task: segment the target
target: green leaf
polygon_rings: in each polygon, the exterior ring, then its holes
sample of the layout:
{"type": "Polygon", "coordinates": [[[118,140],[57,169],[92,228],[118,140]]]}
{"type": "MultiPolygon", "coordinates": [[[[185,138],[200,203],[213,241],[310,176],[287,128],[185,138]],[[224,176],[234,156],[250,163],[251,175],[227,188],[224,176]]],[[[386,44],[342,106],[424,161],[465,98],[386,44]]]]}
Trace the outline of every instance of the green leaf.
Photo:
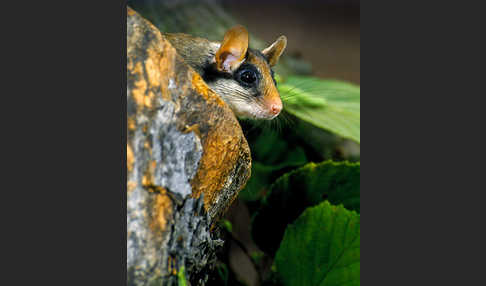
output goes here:
{"type": "Polygon", "coordinates": [[[298,169],[288,173],[277,179],[270,189],[268,195],[264,198],[262,206],[254,218],[252,228],[253,237],[256,243],[264,250],[269,253],[275,253],[282,238],[287,224],[293,222],[307,207],[316,205],[325,200],[329,200],[333,205],[343,204],[345,208],[359,212],[360,210],[360,163],[338,162],[326,161],[318,164],[310,163],[298,169]]]}
{"type": "Polygon", "coordinates": [[[360,212],[360,162],[353,163],[345,161],[336,162],[332,161],[326,161],[318,164],[313,163],[309,163],[302,167],[286,174],[277,179],[271,188],[269,194],[265,199],[266,203],[275,207],[276,203],[283,206],[287,209],[290,207],[295,206],[295,202],[299,200],[298,197],[303,198],[306,204],[301,210],[302,211],[308,206],[317,204],[325,199],[336,205],[343,204],[345,208],[360,212]]]}
{"type": "Polygon", "coordinates": [[[224,285],[228,285],[229,276],[229,272],[228,268],[225,263],[218,263],[216,266],[217,272],[222,283],[223,281],[224,285]]]}
{"type": "Polygon", "coordinates": [[[178,286],[187,286],[187,281],[185,275],[185,268],[183,265],[179,270],[177,275],[178,277],[178,286]]]}
{"type": "Polygon", "coordinates": [[[360,87],[356,85],[349,83],[332,80],[323,80],[311,77],[296,76],[292,76],[285,79],[278,87],[281,96],[284,103],[284,107],[287,112],[294,115],[300,119],[349,139],[360,142],[360,87]]]}
{"type": "Polygon", "coordinates": [[[252,156],[253,158],[251,175],[250,179],[245,187],[240,193],[240,198],[246,201],[255,201],[263,197],[265,191],[269,189],[270,185],[282,174],[281,170],[287,171],[286,168],[295,167],[304,165],[307,161],[304,149],[302,147],[289,145],[284,139],[274,132],[269,132],[260,134],[252,144],[252,156]]]}
{"type": "Polygon", "coordinates": [[[232,224],[229,220],[225,219],[222,219],[218,222],[221,227],[225,229],[230,233],[232,232],[232,224]]]}
{"type": "Polygon", "coordinates": [[[247,202],[252,201],[256,201],[260,199],[264,196],[266,188],[271,185],[272,181],[272,175],[275,170],[272,166],[267,166],[253,160],[251,170],[251,176],[247,183],[245,187],[239,194],[239,198],[247,202]]]}
{"type": "Polygon", "coordinates": [[[276,256],[275,260],[277,271],[285,286],[333,286],[360,285],[360,216],[355,212],[346,210],[341,206],[336,207],[325,201],[317,206],[309,208],[291,225],[286,229],[284,237],[276,256]]]}
{"type": "Polygon", "coordinates": [[[304,150],[300,147],[295,145],[289,144],[286,139],[276,132],[262,132],[251,144],[253,161],[258,161],[267,166],[273,166],[274,169],[280,169],[289,166],[293,166],[305,164],[307,162],[304,150]]]}
{"type": "Polygon", "coordinates": [[[257,250],[259,251],[254,251],[250,253],[250,256],[253,261],[255,265],[260,266],[261,266],[262,261],[265,255],[263,251],[257,250]]]}
{"type": "Polygon", "coordinates": [[[240,198],[246,201],[255,201],[262,198],[271,185],[275,180],[278,176],[279,172],[278,171],[288,167],[294,167],[302,165],[306,163],[304,152],[300,149],[296,149],[295,152],[288,153],[287,160],[277,165],[273,165],[268,166],[256,161],[252,162],[252,166],[251,177],[244,189],[240,193],[240,198]]]}

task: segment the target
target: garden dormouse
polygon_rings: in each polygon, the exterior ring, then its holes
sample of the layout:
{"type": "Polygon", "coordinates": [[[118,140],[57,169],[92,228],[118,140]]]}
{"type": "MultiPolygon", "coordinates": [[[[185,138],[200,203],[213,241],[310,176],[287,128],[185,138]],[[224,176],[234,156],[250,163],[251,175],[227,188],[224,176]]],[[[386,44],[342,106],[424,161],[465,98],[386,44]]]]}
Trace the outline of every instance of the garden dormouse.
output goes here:
{"type": "Polygon", "coordinates": [[[271,67],[277,64],[279,58],[285,49],[287,41],[285,36],[281,36],[272,44],[261,52],[248,47],[249,39],[247,30],[242,26],[238,25],[228,30],[225,34],[222,43],[212,42],[206,39],[179,33],[175,34],[165,33],[163,34],[175,48],[178,54],[184,58],[185,62],[198,72],[211,89],[220,95],[238,117],[258,119],[274,119],[283,108],[271,67]]]}

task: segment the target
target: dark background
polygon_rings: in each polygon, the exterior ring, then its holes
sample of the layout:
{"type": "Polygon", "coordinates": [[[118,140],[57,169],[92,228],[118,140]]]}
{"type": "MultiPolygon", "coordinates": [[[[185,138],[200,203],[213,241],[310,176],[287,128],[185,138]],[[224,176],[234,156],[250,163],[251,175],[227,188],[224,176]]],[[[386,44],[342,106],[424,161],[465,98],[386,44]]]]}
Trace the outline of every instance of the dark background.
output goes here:
{"type": "Polygon", "coordinates": [[[288,37],[287,54],[299,57],[311,63],[313,73],[322,78],[330,78],[348,81],[358,84],[360,83],[360,2],[345,0],[323,1],[246,1],[224,0],[222,6],[253,34],[268,43],[273,43],[282,33],[288,37]]]}

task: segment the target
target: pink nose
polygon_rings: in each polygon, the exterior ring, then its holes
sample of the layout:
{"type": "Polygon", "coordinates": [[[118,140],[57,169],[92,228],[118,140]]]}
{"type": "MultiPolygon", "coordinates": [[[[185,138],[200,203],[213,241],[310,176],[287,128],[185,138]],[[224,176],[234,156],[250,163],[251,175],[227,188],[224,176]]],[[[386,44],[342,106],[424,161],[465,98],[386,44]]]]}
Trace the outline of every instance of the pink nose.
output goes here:
{"type": "Polygon", "coordinates": [[[279,114],[282,109],[282,104],[280,103],[273,103],[272,105],[271,103],[270,109],[272,113],[276,115],[279,114]]]}

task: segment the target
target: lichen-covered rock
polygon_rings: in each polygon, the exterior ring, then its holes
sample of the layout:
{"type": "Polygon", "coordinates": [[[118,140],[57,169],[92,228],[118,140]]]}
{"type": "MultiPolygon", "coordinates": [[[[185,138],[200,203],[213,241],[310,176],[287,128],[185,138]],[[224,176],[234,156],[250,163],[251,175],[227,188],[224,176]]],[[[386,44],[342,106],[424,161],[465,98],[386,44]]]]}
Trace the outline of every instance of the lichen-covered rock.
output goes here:
{"type": "Polygon", "coordinates": [[[222,243],[210,231],[211,225],[231,204],[250,176],[251,160],[249,148],[235,117],[229,108],[177,54],[175,50],[156,28],[129,7],[127,13],[127,121],[128,136],[127,145],[127,276],[129,285],[169,285],[177,282],[175,274],[184,265],[188,278],[199,284],[204,283],[197,274],[213,260],[215,249],[222,243]]]}

